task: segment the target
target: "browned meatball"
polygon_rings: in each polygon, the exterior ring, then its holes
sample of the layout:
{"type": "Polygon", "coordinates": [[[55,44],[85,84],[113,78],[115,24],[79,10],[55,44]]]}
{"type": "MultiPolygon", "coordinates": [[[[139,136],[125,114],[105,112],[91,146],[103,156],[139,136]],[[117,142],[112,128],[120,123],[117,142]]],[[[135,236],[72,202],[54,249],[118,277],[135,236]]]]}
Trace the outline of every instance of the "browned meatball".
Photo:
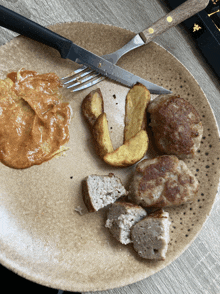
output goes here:
{"type": "Polygon", "coordinates": [[[150,123],[157,148],[165,154],[172,154],[177,156],[182,159],[185,158],[190,158],[194,157],[197,149],[199,148],[203,132],[203,128],[201,120],[199,115],[195,109],[190,103],[180,97],[172,95],[160,95],[150,103],[147,110],[150,114],[150,123]]]}
{"type": "Polygon", "coordinates": [[[155,207],[176,206],[184,203],[191,202],[194,200],[197,194],[199,185],[197,180],[183,161],[178,159],[176,156],[168,155],[160,156],[153,159],[147,159],[139,162],[136,168],[130,190],[130,197],[135,203],[144,207],[155,207]]]}

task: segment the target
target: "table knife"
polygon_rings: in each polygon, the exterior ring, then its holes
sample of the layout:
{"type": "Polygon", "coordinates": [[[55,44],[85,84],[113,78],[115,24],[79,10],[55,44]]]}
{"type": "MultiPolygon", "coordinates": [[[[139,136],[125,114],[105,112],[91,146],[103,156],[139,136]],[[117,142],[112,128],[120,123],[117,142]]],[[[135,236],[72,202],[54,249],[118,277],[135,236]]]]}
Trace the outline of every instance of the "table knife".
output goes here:
{"type": "Polygon", "coordinates": [[[77,63],[86,65],[93,69],[97,72],[101,74],[126,86],[131,87],[139,82],[147,87],[151,94],[167,94],[171,93],[170,91],[150,82],[143,79],[125,70],[120,67],[115,65],[110,62],[75,44],[70,40],[65,38],[46,28],[0,5],[0,26],[4,27],[25,36],[49,46],[59,51],[62,58],[66,59],[67,58],[77,63]]]}

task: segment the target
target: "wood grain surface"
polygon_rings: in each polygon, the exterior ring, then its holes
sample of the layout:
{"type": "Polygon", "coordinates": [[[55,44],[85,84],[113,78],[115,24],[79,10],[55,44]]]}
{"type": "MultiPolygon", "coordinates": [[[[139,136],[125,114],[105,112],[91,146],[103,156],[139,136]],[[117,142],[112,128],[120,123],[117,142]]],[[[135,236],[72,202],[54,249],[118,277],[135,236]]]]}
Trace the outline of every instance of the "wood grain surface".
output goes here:
{"type": "Polygon", "coordinates": [[[187,0],[189,1],[185,1],[182,5],[180,5],[175,9],[171,11],[160,19],[158,20],[154,23],[148,28],[141,32],[141,37],[144,39],[145,43],[152,41],[155,37],[160,35],[164,32],[171,28],[176,26],[197,13],[204,9],[208,4],[209,0],[197,1],[199,0],[187,0]]]}
{"type": "MultiPolygon", "coordinates": [[[[174,262],[163,270],[142,281],[122,288],[99,292],[96,294],[140,294],[144,293],[153,294],[179,294],[183,293],[190,294],[220,294],[220,198],[218,194],[211,214],[198,237],[190,247],[174,262]]],[[[160,0],[61,0],[0,0],[0,4],[19,13],[32,20],[37,22],[42,25],[46,26],[57,23],[70,22],[87,22],[109,24],[128,29],[136,33],[141,32],[167,13],[169,11],[164,2],[160,0]]],[[[154,41],[161,45],[179,59],[195,78],[208,98],[215,115],[219,126],[220,124],[220,90],[219,81],[198,50],[183,26],[173,28],[159,36],[154,41]]],[[[16,36],[16,34],[0,27],[0,45],[4,44],[16,36]]]]}

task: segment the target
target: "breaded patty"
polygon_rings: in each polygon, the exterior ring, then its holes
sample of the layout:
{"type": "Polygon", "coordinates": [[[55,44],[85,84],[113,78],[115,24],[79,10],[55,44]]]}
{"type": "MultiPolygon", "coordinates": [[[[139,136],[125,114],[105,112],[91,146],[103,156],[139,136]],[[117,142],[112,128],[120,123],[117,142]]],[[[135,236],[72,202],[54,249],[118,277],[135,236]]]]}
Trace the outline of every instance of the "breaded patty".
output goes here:
{"type": "Polygon", "coordinates": [[[183,161],[172,155],[165,155],[152,159],[147,159],[140,162],[136,167],[130,189],[130,196],[135,203],[144,207],[156,207],[177,206],[189,202],[193,202],[197,194],[199,185],[197,180],[183,161]]]}
{"type": "Polygon", "coordinates": [[[194,157],[196,152],[199,148],[203,132],[203,128],[201,120],[199,115],[193,106],[188,102],[182,98],[180,98],[177,96],[171,94],[169,95],[160,95],[150,103],[147,110],[150,114],[150,125],[152,129],[156,145],[159,150],[165,154],[170,154],[175,155],[182,159],[185,158],[190,158],[194,157]]]}

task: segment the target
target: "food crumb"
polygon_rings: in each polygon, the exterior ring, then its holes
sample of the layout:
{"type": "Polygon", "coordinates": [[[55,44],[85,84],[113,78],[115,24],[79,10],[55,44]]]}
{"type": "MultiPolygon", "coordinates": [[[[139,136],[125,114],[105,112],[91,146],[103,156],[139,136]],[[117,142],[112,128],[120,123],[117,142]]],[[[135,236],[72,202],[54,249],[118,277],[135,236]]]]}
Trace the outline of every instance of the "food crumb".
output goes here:
{"type": "Polygon", "coordinates": [[[80,214],[81,216],[85,213],[83,213],[83,208],[79,206],[77,206],[74,210],[80,214]]]}
{"type": "Polygon", "coordinates": [[[114,173],[109,173],[108,176],[111,177],[115,176],[114,173]]]}
{"type": "Polygon", "coordinates": [[[114,94],[113,93],[113,98],[116,99],[116,95],[114,94]]]}

